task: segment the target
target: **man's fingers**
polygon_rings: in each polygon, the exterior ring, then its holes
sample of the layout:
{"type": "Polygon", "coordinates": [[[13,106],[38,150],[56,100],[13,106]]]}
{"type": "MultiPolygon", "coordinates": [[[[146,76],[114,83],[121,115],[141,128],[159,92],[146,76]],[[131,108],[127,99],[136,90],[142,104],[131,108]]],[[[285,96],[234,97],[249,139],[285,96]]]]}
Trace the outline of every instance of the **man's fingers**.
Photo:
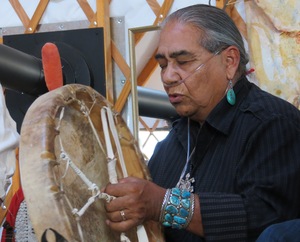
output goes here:
{"type": "Polygon", "coordinates": [[[120,222],[125,221],[131,219],[131,217],[128,209],[123,209],[119,211],[109,212],[107,213],[107,217],[110,221],[115,222],[120,222]]]}
{"type": "Polygon", "coordinates": [[[134,227],[140,224],[139,221],[133,220],[134,219],[129,219],[124,221],[118,222],[114,222],[108,219],[109,220],[106,220],[107,225],[113,230],[116,231],[121,232],[125,232],[134,227]]]}

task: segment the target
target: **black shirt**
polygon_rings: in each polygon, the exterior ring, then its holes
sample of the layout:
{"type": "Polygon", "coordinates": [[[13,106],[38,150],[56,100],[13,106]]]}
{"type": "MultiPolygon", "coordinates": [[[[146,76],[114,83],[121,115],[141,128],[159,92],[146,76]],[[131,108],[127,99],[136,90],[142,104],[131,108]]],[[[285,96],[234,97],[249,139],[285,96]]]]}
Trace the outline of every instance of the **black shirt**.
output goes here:
{"type": "MultiPolygon", "coordinates": [[[[264,91],[243,77],[234,86],[237,100],[234,106],[229,105],[225,98],[214,108],[200,129],[199,123],[190,121],[190,141],[191,149],[195,148],[195,152],[190,161],[189,170],[195,179],[194,190],[199,195],[202,220],[205,234],[205,239],[184,230],[165,229],[167,241],[177,242],[216,241],[254,241],[265,227],[273,223],[300,217],[300,111],[289,103],[264,91]]],[[[154,182],[163,187],[168,188],[175,187],[186,161],[187,151],[187,118],[181,118],[174,123],[172,129],[166,139],[158,144],[149,162],[149,169],[154,182]]]]}

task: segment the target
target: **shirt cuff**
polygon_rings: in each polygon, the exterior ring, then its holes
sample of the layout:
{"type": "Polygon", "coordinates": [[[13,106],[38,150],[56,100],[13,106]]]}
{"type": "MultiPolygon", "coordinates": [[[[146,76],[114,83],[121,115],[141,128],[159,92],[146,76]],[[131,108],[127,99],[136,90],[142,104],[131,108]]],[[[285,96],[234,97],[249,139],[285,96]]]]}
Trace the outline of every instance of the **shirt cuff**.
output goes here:
{"type": "Polygon", "coordinates": [[[238,195],[227,194],[219,193],[199,193],[201,215],[202,217],[202,222],[206,241],[247,241],[247,217],[244,205],[242,198],[238,195]]]}

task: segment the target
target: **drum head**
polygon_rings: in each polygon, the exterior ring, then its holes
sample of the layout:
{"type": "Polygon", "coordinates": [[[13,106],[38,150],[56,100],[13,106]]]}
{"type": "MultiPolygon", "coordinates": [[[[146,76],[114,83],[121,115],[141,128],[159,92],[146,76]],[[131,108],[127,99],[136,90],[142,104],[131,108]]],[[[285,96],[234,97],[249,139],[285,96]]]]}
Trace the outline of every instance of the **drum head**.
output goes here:
{"type": "MultiPolygon", "coordinates": [[[[29,216],[39,241],[46,233],[49,241],[58,234],[68,241],[92,241],[119,241],[120,235],[110,230],[105,221],[104,200],[97,199],[86,210],[82,216],[78,217],[73,213],[74,209],[80,210],[92,196],[93,191],[89,190],[89,185],[94,184],[101,190],[109,181],[108,176],[106,146],[101,119],[101,108],[111,106],[104,97],[88,86],[77,84],[69,84],[40,96],[28,109],[21,127],[20,150],[19,157],[20,163],[21,181],[29,216]]],[[[149,173],[137,144],[119,113],[112,112],[115,122],[120,141],[128,175],[146,179],[150,179],[149,173]]],[[[149,229],[145,228],[150,237],[156,234],[154,241],[162,241],[160,226],[149,222],[149,229]]],[[[134,229],[127,234],[131,241],[137,241],[136,230],[134,229]]],[[[122,178],[121,165],[117,164],[117,177],[122,178]]],[[[114,141],[112,147],[115,148],[114,141]]]]}

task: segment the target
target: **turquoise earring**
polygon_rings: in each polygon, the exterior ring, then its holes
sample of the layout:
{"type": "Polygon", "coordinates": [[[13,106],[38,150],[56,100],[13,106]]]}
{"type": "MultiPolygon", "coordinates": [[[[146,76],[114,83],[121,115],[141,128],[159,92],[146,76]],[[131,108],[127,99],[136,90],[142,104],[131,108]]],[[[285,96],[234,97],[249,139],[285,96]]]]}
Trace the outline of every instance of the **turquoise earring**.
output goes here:
{"type": "Polygon", "coordinates": [[[227,100],[230,105],[234,105],[236,101],[236,97],[235,93],[233,89],[232,80],[230,80],[229,83],[229,88],[226,95],[227,100]]]}

